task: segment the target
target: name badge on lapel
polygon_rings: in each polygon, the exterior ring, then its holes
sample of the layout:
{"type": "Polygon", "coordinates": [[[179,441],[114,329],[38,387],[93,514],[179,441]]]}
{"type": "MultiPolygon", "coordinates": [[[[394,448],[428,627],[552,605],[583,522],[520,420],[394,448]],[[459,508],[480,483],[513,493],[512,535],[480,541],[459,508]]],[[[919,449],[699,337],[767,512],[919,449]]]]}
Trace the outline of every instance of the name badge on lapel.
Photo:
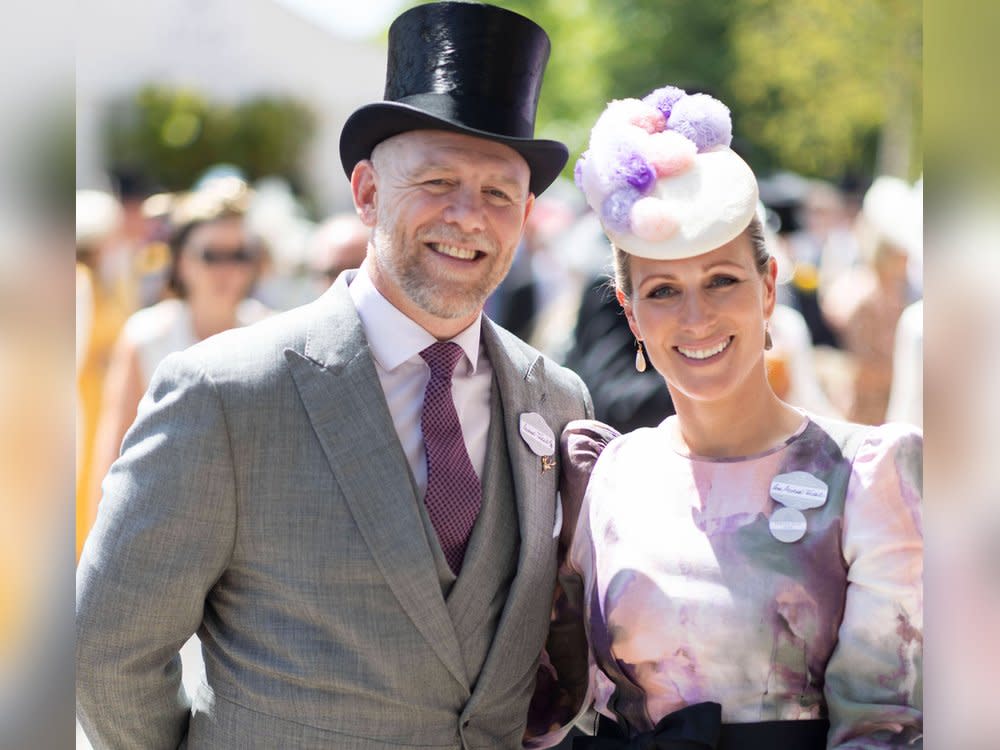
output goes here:
{"type": "Polygon", "coordinates": [[[520,415],[519,424],[519,430],[521,436],[533,453],[541,457],[541,463],[542,471],[546,471],[555,467],[555,461],[554,456],[556,444],[554,433],[539,413],[529,412],[520,415]]]}

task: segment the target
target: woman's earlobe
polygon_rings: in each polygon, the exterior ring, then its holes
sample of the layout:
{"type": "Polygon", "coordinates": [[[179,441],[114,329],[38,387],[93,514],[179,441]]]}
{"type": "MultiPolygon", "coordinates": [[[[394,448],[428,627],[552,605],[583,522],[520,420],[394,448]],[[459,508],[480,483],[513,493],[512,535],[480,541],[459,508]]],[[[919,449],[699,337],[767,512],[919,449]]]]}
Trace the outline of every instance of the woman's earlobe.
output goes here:
{"type": "Polygon", "coordinates": [[[616,298],[623,310],[627,310],[629,306],[628,300],[621,288],[615,287],[615,294],[616,298]]]}
{"type": "Polygon", "coordinates": [[[620,289],[616,289],[616,296],[619,302],[625,315],[629,328],[638,341],[642,340],[637,323],[634,316],[634,312],[630,301],[623,293],[620,289]]]}

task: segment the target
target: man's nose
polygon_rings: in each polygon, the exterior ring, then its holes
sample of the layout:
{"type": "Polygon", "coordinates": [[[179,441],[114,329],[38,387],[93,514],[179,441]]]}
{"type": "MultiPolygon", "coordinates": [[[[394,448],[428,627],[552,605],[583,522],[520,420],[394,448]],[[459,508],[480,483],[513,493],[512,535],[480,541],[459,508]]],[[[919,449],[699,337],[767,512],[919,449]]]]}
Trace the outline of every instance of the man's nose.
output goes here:
{"type": "Polygon", "coordinates": [[[477,188],[462,186],[451,194],[449,204],[444,212],[445,220],[457,226],[464,231],[470,232],[479,231],[485,228],[485,203],[481,191],[477,188]]]}

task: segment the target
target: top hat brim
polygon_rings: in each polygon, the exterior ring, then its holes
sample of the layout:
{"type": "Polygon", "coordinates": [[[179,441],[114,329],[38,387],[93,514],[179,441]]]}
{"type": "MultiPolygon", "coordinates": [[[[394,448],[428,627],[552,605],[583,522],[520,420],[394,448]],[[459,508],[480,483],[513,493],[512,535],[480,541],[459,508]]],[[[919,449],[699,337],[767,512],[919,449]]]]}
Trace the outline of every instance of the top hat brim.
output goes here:
{"type": "Polygon", "coordinates": [[[400,102],[384,101],[362,106],[349,117],[342,130],[340,141],[340,154],[343,168],[349,179],[358,161],[369,158],[375,146],[390,137],[413,130],[439,130],[479,137],[509,146],[524,158],[530,169],[529,189],[536,196],[541,194],[560,174],[568,159],[568,149],[563,143],[550,140],[509,137],[465,126],[400,102]]]}

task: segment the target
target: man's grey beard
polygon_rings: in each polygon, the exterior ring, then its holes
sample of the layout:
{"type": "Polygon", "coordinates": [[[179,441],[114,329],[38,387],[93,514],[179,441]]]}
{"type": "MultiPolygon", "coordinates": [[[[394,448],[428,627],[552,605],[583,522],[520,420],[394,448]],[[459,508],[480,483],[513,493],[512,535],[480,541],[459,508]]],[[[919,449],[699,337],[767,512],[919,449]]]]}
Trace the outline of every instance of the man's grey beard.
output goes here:
{"type": "Polygon", "coordinates": [[[391,234],[379,227],[375,227],[373,241],[376,260],[381,271],[390,278],[417,307],[435,317],[443,319],[455,319],[465,317],[481,309],[489,296],[502,279],[502,275],[492,285],[490,276],[484,277],[478,285],[465,285],[462,295],[456,300],[454,294],[445,294],[451,289],[438,284],[436,280],[427,278],[420,268],[418,256],[400,256],[392,252],[393,242],[391,234]]]}

